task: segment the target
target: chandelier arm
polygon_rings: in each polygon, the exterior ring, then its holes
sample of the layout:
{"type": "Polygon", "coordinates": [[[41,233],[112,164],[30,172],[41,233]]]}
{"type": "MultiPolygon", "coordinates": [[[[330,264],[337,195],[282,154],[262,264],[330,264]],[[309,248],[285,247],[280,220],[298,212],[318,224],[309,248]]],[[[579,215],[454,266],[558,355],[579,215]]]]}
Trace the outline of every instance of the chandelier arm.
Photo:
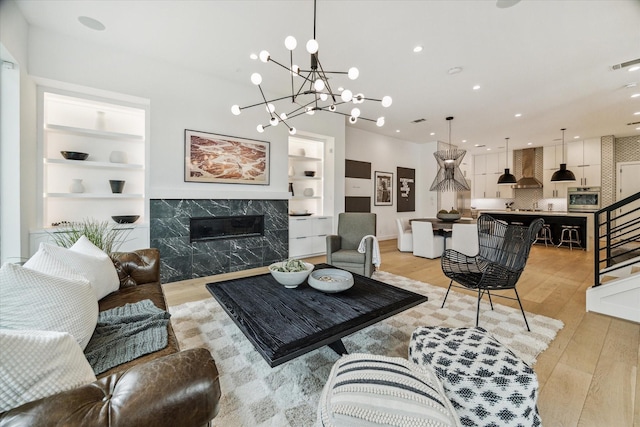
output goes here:
{"type": "MultiPolygon", "coordinates": [[[[316,62],[318,66],[320,69],[322,78],[325,84],[331,95],[333,101],[335,104],[336,99],[332,89],[329,83],[329,81],[323,68],[322,65],[317,57],[317,53],[316,56],[316,62]]],[[[344,74],[348,74],[346,73],[341,73],[344,74]]]]}
{"type": "MultiPolygon", "coordinates": [[[[318,108],[319,111],[324,111],[336,114],[342,115],[347,117],[351,117],[351,114],[347,114],[339,111],[332,111],[325,108],[318,108]]],[[[357,120],[364,120],[374,122],[378,121],[377,120],[366,118],[361,116],[357,118],[359,119],[357,120]]]]}
{"type": "MultiPolygon", "coordinates": [[[[247,109],[258,106],[264,105],[264,102],[260,102],[258,103],[257,103],[249,105],[242,107],[240,107],[241,110],[246,109],[247,109]]],[[[290,95],[286,95],[288,96],[285,96],[268,100],[266,100],[267,103],[276,102],[281,100],[286,99],[290,97],[290,95]]]]}
{"type": "Polygon", "coordinates": [[[294,79],[293,64],[293,50],[291,50],[290,53],[290,67],[291,73],[290,71],[291,81],[291,101],[295,103],[294,88],[294,79]]]}
{"type": "Polygon", "coordinates": [[[313,91],[310,92],[306,91],[302,92],[307,81],[312,82],[308,77],[305,77],[300,75],[300,77],[304,79],[294,97],[294,98],[301,94],[302,93],[306,94],[309,93],[313,93],[313,91]]]}
{"type": "Polygon", "coordinates": [[[261,85],[258,85],[260,92],[264,101],[264,104],[271,118],[273,118],[273,114],[270,110],[268,104],[268,102],[261,87],[261,85]]]}

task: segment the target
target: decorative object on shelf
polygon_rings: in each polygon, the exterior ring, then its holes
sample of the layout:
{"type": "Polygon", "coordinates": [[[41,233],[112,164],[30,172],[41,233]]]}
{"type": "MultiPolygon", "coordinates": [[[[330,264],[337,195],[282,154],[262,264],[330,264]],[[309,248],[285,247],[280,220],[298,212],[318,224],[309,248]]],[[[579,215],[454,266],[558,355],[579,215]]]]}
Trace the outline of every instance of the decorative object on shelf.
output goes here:
{"type": "Polygon", "coordinates": [[[185,129],[185,182],[228,183],[269,185],[270,164],[270,147],[269,142],[196,131],[185,129]]]}
{"type": "Polygon", "coordinates": [[[82,183],[82,179],[72,179],[72,182],[68,190],[72,193],[84,193],[85,189],[82,183]]]}
{"type": "Polygon", "coordinates": [[[457,210],[453,209],[448,212],[446,210],[442,210],[437,213],[436,217],[442,221],[447,222],[454,222],[460,219],[462,215],[457,210]]]}
{"type": "Polygon", "coordinates": [[[309,275],[314,268],[313,264],[308,263],[295,259],[291,259],[282,262],[278,262],[270,265],[269,270],[271,274],[277,282],[283,285],[287,288],[295,288],[306,280],[309,275]]]}
{"type": "Polygon", "coordinates": [[[295,196],[293,187],[293,183],[289,183],[288,191],[290,192],[292,196],[295,196]]]}
{"type": "Polygon", "coordinates": [[[292,215],[305,215],[309,214],[307,209],[300,209],[296,210],[292,209],[291,212],[292,215]]]}
{"type": "Polygon", "coordinates": [[[308,188],[310,187],[303,189],[303,195],[307,197],[312,197],[314,195],[314,191],[313,188],[308,188]]]}
{"type": "Polygon", "coordinates": [[[127,163],[128,159],[127,158],[127,153],[123,151],[112,151],[110,155],[109,159],[111,163],[127,163]]]}
{"type": "Polygon", "coordinates": [[[557,181],[566,182],[571,182],[576,180],[574,173],[566,168],[566,163],[564,163],[564,136],[566,128],[562,128],[562,155],[563,161],[560,165],[560,169],[553,173],[551,180],[553,182],[559,182],[557,181]]]}
{"type": "Polygon", "coordinates": [[[506,155],[507,159],[506,166],[504,173],[498,179],[498,185],[507,185],[516,184],[517,180],[515,176],[510,173],[509,164],[509,156],[508,143],[509,137],[506,138],[506,155]]]}
{"type": "Polygon", "coordinates": [[[125,182],[124,180],[109,180],[109,182],[111,189],[112,193],[122,193],[124,188],[125,182]]]}
{"type": "Polygon", "coordinates": [[[115,228],[106,221],[100,221],[93,219],[87,218],[77,222],[64,222],[60,225],[65,227],[64,232],[58,229],[49,234],[56,245],[68,248],[74,245],[79,238],[84,236],[95,245],[108,254],[117,251],[124,242],[132,229],[127,229],[115,228]]]}
{"type": "Polygon", "coordinates": [[[305,176],[310,177],[314,177],[316,172],[314,171],[304,171],[305,176]]]}
{"type": "Polygon", "coordinates": [[[347,271],[339,269],[321,269],[312,272],[308,279],[308,282],[311,287],[325,293],[335,293],[344,291],[352,287],[355,282],[351,273],[347,271]]]}
{"type": "Polygon", "coordinates": [[[433,153],[438,163],[439,169],[431,186],[429,191],[438,191],[442,192],[451,191],[468,191],[470,188],[462,172],[459,167],[467,150],[455,149],[451,149],[451,122],[454,118],[450,116],[445,118],[449,124],[449,140],[448,144],[449,148],[446,150],[439,150],[433,153]]]}
{"type": "Polygon", "coordinates": [[[60,151],[60,152],[65,159],[70,160],[85,160],[88,158],[89,154],[87,153],[71,151],[60,151]]]}
{"type": "Polygon", "coordinates": [[[103,111],[96,111],[96,129],[99,130],[105,130],[106,128],[106,113],[103,111]]]}
{"type": "Polygon", "coordinates": [[[313,213],[305,211],[303,212],[305,213],[300,213],[303,211],[294,211],[288,215],[293,216],[309,216],[313,215],[313,213]],[[297,212],[299,213],[296,213],[297,212]]]}
{"type": "Polygon", "coordinates": [[[389,206],[393,205],[393,173],[375,171],[374,176],[375,189],[374,200],[374,205],[381,206],[389,206]]]}
{"type": "Polygon", "coordinates": [[[122,215],[118,216],[114,216],[110,217],[117,223],[122,224],[128,224],[133,223],[138,220],[140,216],[138,215],[122,215]]]}
{"type": "Polygon", "coordinates": [[[293,166],[289,166],[288,171],[288,175],[289,177],[293,177],[295,174],[295,170],[293,166]]]}
{"type": "Polygon", "coordinates": [[[251,82],[259,88],[263,101],[242,107],[238,105],[232,105],[231,110],[234,115],[239,115],[243,109],[259,106],[264,106],[269,116],[269,123],[265,125],[259,124],[256,129],[261,133],[269,126],[277,126],[281,120],[288,128],[291,135],[295,134],[297,130],[286,121],[303,114],[313,115],[317,111],[325,111],[349,117],[349,123],[356,123],[359,117],[364,120],[375,122],[377,126],[384,126],[384,117],[380,117],[376,120],[361,117],[360,109],[356,106],[350,110],[349,114],[336,110],[339,105],[351,103],[360,104],[366,100],[380,102],[383,107],[389,107],[392,103],[391,96],[386,96],[381,99],[368,98],[362,93],[355,94],[348,89],[334,91],[331,85],[334,81],[331,75],[338,74],[346,74],[350,80],[354,80],[359,76],[359,70],[353,67],[346,71],[324,71],[327,69],[320,64],[318,52],[319,47],[316,37],[316,0],[314,0],[314,15],[313,38],[306,43],[306,50],[311,56],[310,70],[303,70],[293,63],[293,51],[297,45],[297,40],[292,36],[288,36],[284,42],[285,46],[290,52],[290,65],[286,66],[273,59],[267,50],[262,50],[259,55],[260,60],[266,63],[270,61],[286,70],[291,76],[291,91],[290,95],[267,100],[261,87],[262,77],[259,73],[252,73],[251,82]],[[290,100],[293,104],[293,110],[287,113],[276,111],[275,101],[290,100]]]}

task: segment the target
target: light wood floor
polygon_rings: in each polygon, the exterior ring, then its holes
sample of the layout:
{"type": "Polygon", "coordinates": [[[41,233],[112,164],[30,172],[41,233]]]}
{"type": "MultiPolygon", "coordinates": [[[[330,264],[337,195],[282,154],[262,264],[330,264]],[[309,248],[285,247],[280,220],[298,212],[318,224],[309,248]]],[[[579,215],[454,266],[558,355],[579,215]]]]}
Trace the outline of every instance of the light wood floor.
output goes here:
{"type": "MultiPolygon", "coordinates": [[[[548,349],[539,356],[534,367],[540,384],[539,408],[544,426],[609,426],[613,427],[640,426],[640,324],[585,311],[585,290],[593,284],[593,256],[585,251],[536,246],[532,250],[527,266],[517,287],[525,310],[562,320],[565,325],[548,349]]],[[[422,259],[396,250],[396,240],[381,241],[382,270],[444,287],[448,286],[448,281],[441,271],[439,260],[422,259]]],[[[170,306],[210,297],[203,285],[208,282],[266,272],[266,267],[248,271],[167,284],[163,286],[170,306]]],[[[325,257],[314,257],[311,262],[324,262],[325,257]]],[[[500,299],[500,303],[513,305],[518,303],[500,299]]]]}

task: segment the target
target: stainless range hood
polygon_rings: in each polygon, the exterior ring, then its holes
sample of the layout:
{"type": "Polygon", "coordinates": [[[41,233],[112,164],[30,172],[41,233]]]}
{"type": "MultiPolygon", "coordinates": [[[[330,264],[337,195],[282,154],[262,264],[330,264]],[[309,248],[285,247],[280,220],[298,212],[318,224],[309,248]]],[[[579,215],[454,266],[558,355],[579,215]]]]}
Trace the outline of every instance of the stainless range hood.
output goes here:
{"type": "Polygon", "coordinates": [[[543,186],[542,182],[535,178],[535,150],[536,149],[532,148],[520,150],[522,151],[522,176],[512,188],[519,189],[529,189],[542,188],[543,186]]]}

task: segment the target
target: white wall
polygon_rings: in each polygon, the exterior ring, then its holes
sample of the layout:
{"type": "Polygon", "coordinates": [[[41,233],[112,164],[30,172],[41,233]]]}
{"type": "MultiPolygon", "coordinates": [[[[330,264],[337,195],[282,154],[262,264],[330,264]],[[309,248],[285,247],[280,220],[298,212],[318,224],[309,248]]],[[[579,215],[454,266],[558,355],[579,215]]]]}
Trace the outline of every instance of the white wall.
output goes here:
{"type": "Polygon", "coordinates": [[[397,178],[397,167],[411,168],[416,169],[416,212],[397,212],[397,188],[394,187],[393,206],[374,206],[372,201],[371,212],[377,213],[377,235],[380,240],[395,238],[397,234],[395,220],[402,217],[411,218],[429,216],[435,216],[437,203],[437,194],[428,191],[435,174],[437,164],[432,154],[436,143],[420,144],[347,127],[346,132],[346,159],[370,162],[372,167],[372,185],[371,192],[373,196],[373,173],[377,171],[390,172],[394,174],[394,185],[397,178]]]}
{"type": "MultiPolygon", "coordinates": [[[[287,165],[287,129],[283,126],[267,129],[262,135],[256,131],[256,124],[266,121],[266,116],[260,107],[245,111],[239,116],[231,115],[230,106],[236,103],[247,104],[259,100],[260,94],[252,84],[239,85],[174,65],[88,43],[33,27],[29,35],[29,73],[38,79],[58,81],[144,98],[150,100],[150,159],[148,191],[150,198],[251,198],[280,199],[288,197],[287,165]],[[194,183],[184,183],[184,129],[188,129],[270,141],[271,168],[270,185],[265,186],[194,183]]],[[[335,137],[336,177],[344,177],[344,137],[345,122],[342,116],[331,114],[317,114],[312,117],[300,116],[294,124],[299,130],[335,137]]],[[[335,180],[334,196],[336,212],[344,211],[344,178],[335,180]]]]}

